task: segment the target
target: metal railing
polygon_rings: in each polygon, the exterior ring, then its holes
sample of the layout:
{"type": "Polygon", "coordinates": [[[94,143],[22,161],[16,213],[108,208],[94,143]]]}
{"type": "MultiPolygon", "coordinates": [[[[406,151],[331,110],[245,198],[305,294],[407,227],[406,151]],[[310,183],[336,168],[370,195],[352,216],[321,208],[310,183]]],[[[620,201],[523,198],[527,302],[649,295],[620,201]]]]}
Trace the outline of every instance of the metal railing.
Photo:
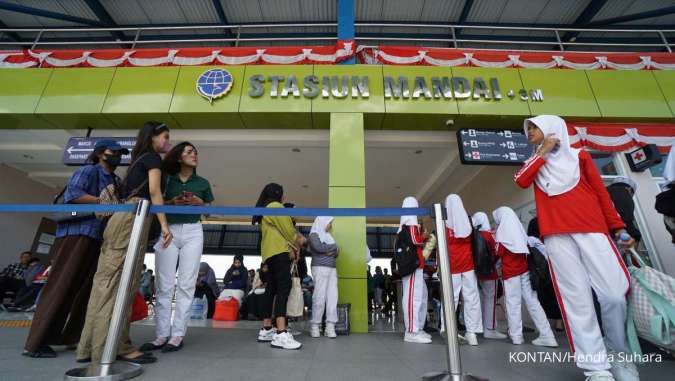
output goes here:
{"type": "MultiPolygon", "coordinates": [[[[496,44],[545,47],[562,51],[572,47],[616,47],[664,49],[670,53],[675,43],[670,42],[665,34],[675,33],[675,29],[580,28],[564,27],[529,27],[521,26],[406,23],[380,23],[356,22],[355,40],[360,41],[405,42],[442,42],[456,48],[467,47],[466,44],[496,44]],[[535,36],[528,40],[528,36],[474,35],[466,34],[467,30],[487,31],[542,32],[551,36],[535,36]],[[400,30],[396,33],[385,33],[380,36],[374,33],[362,32],[363,28],[396,28],[400,30]],[[611,34],[606,39],[594,37],[598,40],[585,40],[577,35],[585,33],[602,33],[611,34]],[[406,30],[418,28],[437,30],[442,32],[432,36],[416,33],[406,30]],[[646,42],[614,42],[623,37],[648,41],[646,42]],[[652,34],[654,38],[638,36],[642,34],[652,34]],[[565,39],[565,33],[570,33],[575,35],[565,39]]],[[[301,28],[314,29],[337,28],[337,22],[320,23],[276,23],[260,24],[160,26],[103,28],[0,28],[0,46],[30,45],[32,49],[43,46],[114,45],[135,47],[151,44],[201,43],[231,43],[235,46],[251,42],[300,41],[335,41],[338,37],[320,33],[285,36],[281,28],[301,28]],[[164,36],[160,34],[148,34],[148,32],[164,32],[207,31],[217,29],[221,32],[207,35],[164,36]],[[271,31],[268,36],[253,35],[247,37],[246,32],[262,28],[279,29],[278,32],[271,31]],[[74,38],[48,38],[53,33],[72,33],[74,38]],[[17,33],[32,33],[36,37],[10,41],[17,37],[17,33]],[[83,33],[111,33],[111,36],[91,37],[83,33]],[[128,39],[120,39],[113,36],[126,32],[130,35],[128,39]]]]}

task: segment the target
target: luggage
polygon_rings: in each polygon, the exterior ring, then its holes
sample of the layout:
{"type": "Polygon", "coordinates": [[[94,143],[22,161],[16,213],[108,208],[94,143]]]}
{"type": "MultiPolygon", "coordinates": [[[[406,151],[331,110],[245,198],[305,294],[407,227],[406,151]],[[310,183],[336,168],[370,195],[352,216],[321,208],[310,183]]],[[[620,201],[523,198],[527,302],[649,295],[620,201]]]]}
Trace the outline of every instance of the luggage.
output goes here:
{"type": "Polygon", "coordinates": [[[631,276],[630,283],[630,292],[628,296],[627,335],[630,350],[641,355],[640,345],[638,341],[638,337],[648,341],[659,347],[668,349],[671,351],[675,350],[675,279],[648,266],[644,262],[632,248],[630,252],[633,261],[628,261],[631,276]],[[639,267],[634,266],[633,262],[637,263],[639,267]]]}
{"type": "Polygon", "coordinates": [[[229,298],[225,299],[216,301],[215,311],[213,316],[213,320],[222,321],[235,321],[239,320],[239,303],[236,298],[229,298]]]}
{"type": "Polygon", "coordinates": [[[132,306],[132,313],[130,319],[131,322],[139,321],[145,319],[148,315],[148,307],[141,293],[137,292],[135,295],[134,300],[132,306]]]}
{"type": "Polygon", "coordinates": [[[335,325],[335,330],[336,334],[341,335],[350,335],[350,328],[349,319],[351,304],[337,304],[338,321],[335,325]]]}

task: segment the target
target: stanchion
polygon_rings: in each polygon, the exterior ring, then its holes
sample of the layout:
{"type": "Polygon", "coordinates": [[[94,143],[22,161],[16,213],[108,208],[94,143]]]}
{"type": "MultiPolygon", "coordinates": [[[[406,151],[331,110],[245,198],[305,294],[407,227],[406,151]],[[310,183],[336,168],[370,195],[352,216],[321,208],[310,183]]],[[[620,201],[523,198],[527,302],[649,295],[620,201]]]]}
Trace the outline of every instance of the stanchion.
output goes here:
{"type": "Polygon", "coordinates": [[[130,379],[142,374],[142,365],[120,361],[116,362],[118,343],[129,303],[129,289],[131,285],[133,276],[138,276],[134,274],[135,264],[138,257],[146,248],[141,247],[142,237],[145,230],[145,223],[148,213],[150,203],[145,199],[137,204],[136,213],[120,281],[105,345],[100,364],[92,364],[85,368],[75,368],[67,371],[63,380],[80,380],[114,381],[130,379]]]}
{"type": "Polygon", "coordinates": [[[459,348],[457,326],[454,303],[453,291],[445,231],[446,231],[443,215],[443,210],[441,204],[434,204],[434,210],[436,226],[438,248],[437,251],[437,258],[439,261],[439,275],[441,284],[443,303],[443,309],[447,339],[447,345],[446,349],[448,364],[448,371],[428,373],[422,376],[422,381],[488,381],[486,379],[462,373],[462,369],[459,348]]]}

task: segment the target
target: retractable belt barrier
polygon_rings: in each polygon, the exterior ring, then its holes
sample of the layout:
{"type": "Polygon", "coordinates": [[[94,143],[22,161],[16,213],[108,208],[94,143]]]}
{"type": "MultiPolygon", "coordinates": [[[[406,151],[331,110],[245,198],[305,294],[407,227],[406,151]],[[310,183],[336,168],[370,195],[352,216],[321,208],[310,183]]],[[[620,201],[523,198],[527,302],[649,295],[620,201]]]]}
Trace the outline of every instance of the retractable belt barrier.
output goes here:
{"type": "MultiPolygon", "coordinates": [[[[70,369],[65,373],[64,380],[123,380],[135,377],[142,373],[142,365],[116,360],[118,343],[129,303],[128,297],[136,259],[143,254],[144,249],[141,245],[141,235],[145,229],[146,217],[152,213],[218,215],[231,216],[247,216],[262,215],[310,217],[315,216],[352,217],[395,217],[407,215],[426,216],[434,216],[437,232],[445,232],[444,210],[440,204],[434,204],[434,208],[273,208],[210,206],[151,206],[147,199],[134,204],[98,205],[90,204],[0,204],[0,213],[83,213],[122,212],[135,213],[135,218],[125,259],[101,362],[87,367],[70,369]]],[[[449,261],[445,234],[438,234],[439,277],[441,281],[444,317],[447,331],[447,349],[448,370],[422,375],[422,381],[454,380],[485,380],[474,376],[462,373],[452,286],[450,274],[449,261]]]]}

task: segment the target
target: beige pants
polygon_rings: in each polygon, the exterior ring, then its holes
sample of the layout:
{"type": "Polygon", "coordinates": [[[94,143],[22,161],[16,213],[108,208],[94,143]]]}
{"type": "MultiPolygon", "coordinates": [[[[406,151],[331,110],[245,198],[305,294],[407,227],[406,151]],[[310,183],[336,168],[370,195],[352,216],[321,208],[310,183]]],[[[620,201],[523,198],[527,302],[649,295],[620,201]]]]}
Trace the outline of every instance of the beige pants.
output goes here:
{"type": "MultiPolygon", "coordinates": [[[[135,213],[115,213],[109,220],[103,235],[103,241],[97,271],[94,277],[92,290],[87,309],[86,320],[77,351],[77,359],[91,358],[94,363],[100,361],[106,341],[118,289],[135,216],[135,213]]],[[[118,348],[118,355],[130,353],[134,351],[129,335],[131,308],[134,293],[138,290],[141,276],[140,269],[143,262],[145,249],[147,245],[148,233],[151,219],[147,218],[145,226],[146,230],[142,233],[141,244],[142,251],[137,257],[127,300],[126,314],[118,348]]]]}

